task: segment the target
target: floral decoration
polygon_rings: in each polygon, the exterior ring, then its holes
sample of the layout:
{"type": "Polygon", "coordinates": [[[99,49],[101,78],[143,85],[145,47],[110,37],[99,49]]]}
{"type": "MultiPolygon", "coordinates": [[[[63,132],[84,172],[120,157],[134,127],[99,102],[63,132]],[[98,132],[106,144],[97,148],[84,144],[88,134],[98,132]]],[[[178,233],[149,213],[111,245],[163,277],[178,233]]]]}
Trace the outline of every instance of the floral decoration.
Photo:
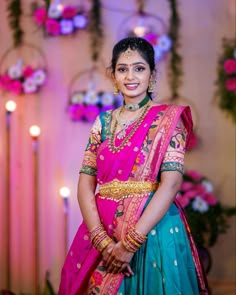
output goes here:
{"type": "Polygon", "coordinates": [[[100,91],[98,92],[92,89],[85,91],[78,91],[73,93],[70,98],[69,108],[70,118],[74,121],[82,121],[93,122],[100,112],[105,111],[116,108],[121,104],[121,100],[120,96],[114,96],[113,93],[100,91]]]}
{"type": "Polygon", "coordinates": [[[212,182],[198,172],[193,170],[185,171],[181,188],[176,198],[185,210],[192,234],[197,244],[202,247],[212,247],[216,242],[219,235],[226,232],[229,226],[228,217],[236,214],[236,207],[227,207],[222,205],[217,199],[214,193],[214,190],[212,182]]]}
{"type": "Polygon", "coordinates": [[[35,69],[32,67],[28,65],[23,67],[23,63],[21,59],[16,64],[10,67],[6,73],[0,76],[0,88],[6,91],[8,91],[17,95],[25,94],[29,94],[36,93],[43,84],[45,83],[46,79],[46,73],[44,69],[40,68],[35,69]]]}
{"type": "Polygon", "coordinates": [[[38,7],[34,12],[34,19],[38,26],[43,26],[47,34],[53,36],[64,35],[68,35],[73,33],[78,30],[82,30],[86,28],[88,23],[88,19],[86,13],[81,9],[76,7],[70,6],[64,6],[58,3],[50,4],[48,11],[46,7],[38,7]]]}
{"type": "Polygon", "coordinates": [[[236,40],[223,39],[223,52],[219,59],[218,68],[218,77],[216,82],[217,88],[216,95],[218,99],[219,105],[220,108],[228,113],[236,123],[236,40]]]}

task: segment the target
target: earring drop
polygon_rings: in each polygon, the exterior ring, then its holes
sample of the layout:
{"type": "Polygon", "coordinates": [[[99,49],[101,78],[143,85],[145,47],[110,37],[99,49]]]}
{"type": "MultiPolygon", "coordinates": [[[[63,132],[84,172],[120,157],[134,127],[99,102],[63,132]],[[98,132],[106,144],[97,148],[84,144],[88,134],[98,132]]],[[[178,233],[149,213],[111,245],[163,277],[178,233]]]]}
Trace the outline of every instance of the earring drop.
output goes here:
{"type": "Polygon", "coordinates": [[[115,85],[114,83],[113,90],[114,95],[118,95],[119,94],[119,90],[116,83],[115,85]]]}
{"type": "Polygon", "coordinates": [[[150,93],[154,92],[154,87],[155,81],[151,79],[150,79],[148,88],[148,92],[150,93]]]}

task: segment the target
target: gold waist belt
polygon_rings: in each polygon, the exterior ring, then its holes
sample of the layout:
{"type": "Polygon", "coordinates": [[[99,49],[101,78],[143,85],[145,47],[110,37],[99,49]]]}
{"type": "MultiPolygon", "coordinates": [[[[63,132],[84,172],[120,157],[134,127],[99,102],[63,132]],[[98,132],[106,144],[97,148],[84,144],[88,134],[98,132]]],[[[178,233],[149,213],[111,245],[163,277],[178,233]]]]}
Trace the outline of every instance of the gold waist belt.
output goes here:
{"type": "Polygon", "coordinates": [[[129,197],[136,196],[141,196],[152,191],[153,191],[157,190],[159,183],[154,183],[146,181],[120,181],[115,179],[115,180],[105,184],[101,184],[99,188],[100,197],[108,199],[118,200],[129,197]]]}

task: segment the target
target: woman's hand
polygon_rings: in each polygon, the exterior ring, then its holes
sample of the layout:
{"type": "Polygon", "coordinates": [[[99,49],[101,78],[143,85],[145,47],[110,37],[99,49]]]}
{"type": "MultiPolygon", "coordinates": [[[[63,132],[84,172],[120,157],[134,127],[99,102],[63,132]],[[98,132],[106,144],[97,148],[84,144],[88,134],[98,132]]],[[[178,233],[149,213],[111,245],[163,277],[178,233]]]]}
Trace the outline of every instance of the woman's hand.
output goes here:
{"type": "Polygon", "coordinates": [[[129,264],[134,254],[126,250],[121,241],[117,243],[111,242],[104,251],[105,252],[103,257],[106,263],[107,271],[115,274],[118,273],[123,273],[127,276],[133,275],[134,274],[129,264]]]}

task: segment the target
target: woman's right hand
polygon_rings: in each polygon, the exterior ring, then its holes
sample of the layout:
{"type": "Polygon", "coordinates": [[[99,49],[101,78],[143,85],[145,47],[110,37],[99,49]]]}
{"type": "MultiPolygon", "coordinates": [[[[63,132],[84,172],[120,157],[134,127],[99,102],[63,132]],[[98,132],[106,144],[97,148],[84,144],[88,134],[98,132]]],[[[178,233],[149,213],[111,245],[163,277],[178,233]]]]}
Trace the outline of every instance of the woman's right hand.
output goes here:
{"type": "Polygon", "coordinates": [[[102,253],[103,257],[103,261],[104,260],[106,265],[107,265],[108,272],[116,274],[117,273],[122,273],[127,276],[133,275],[134,274],[128,262],[118,262],[118,267],[114,267],[114,263],[110,262],[114,259],[112,256],[113,249],[115,248],[120,246],[120,242],[118,243],[116,243],[113,241],[109,243],[109,244],[104,250],[102,253]],[[107,264],[108,261],[108,266],[107,264]]]}

